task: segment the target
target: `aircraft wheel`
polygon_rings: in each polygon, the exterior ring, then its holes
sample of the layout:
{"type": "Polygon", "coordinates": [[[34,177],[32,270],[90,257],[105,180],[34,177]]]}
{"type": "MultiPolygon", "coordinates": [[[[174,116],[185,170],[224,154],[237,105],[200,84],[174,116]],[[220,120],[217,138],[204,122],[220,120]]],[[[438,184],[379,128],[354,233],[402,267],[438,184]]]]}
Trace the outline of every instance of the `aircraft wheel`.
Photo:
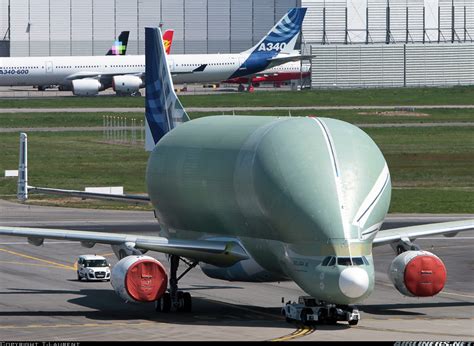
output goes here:
{"type": "Polygon", "coordinates": [[[155,303],[155,310],[158,312],[166,312],[164,313],[170,312],[171,308],[171,297],[169,293],[167,292],[163,294],[163,296],[158,299],[155,303]]]}
{"type": "Polygon", "coordinates": [[[323,308],[320,308],[318,311],[318,323],[325,323],[327,319],[327,309],[323,308]]]}
{"type": "Polygon", "coordinates": [[[82,280],[82,278],[79,273],[78,271],[77,274],[77,280],[80,281],[82,280]]]}
{"type": "Polygon", "coordinates": [[[301,317],[301,320],[304,325],[309,325],[308,314],[311,314],[313,310],[305,308],[303,309],[302,309],[300,317],[301,317]]]}
{"type": "Polygon", "coordinates": [[[356,326],[358,324],[359,320],[357,318],[356,320],[352,320],[348,322],[350,326],[356,326]]]}
{"type": "Polygon", "coordinates": [[[241,92],[245,91],[245,86],[241,84],[239,84],[238,89],[239,92],[241,92]]]}
{"type": "Polygon", "coordinates": [[[192,298],[190,293],[188,292],[184,292],[183,295],[183,311],[186,312],[191,312],[192,308],[192,298]]]}

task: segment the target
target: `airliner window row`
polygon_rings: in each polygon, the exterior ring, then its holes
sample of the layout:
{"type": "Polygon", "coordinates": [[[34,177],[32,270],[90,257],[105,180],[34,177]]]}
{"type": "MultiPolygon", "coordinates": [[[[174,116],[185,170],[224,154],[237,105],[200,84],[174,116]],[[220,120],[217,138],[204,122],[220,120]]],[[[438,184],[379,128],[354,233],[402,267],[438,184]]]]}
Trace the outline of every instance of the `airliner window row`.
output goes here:
{"type": "MultiPolygon", "coordinates": [[[[233,65],[236,63],[210,63],[207,65],[233,65]]],[[[177,64],[177,66],[200,66],[203,64],[177,64]]]]}
{"type": "Polygon", "coordinates": [[[17,66],[14,66],[10,67],[0,67],[0,69],[15,69],[13,70],[22,69],[37,69],[40,67],[36,66],[30,66],[26,67],[22,66],[18,67],[17,66]]]}
{"type": "Polygon", "coordinates": [[[111,65],[111,67],[145,67],[145,65],[133,64],[129,65],[111,65]]]}

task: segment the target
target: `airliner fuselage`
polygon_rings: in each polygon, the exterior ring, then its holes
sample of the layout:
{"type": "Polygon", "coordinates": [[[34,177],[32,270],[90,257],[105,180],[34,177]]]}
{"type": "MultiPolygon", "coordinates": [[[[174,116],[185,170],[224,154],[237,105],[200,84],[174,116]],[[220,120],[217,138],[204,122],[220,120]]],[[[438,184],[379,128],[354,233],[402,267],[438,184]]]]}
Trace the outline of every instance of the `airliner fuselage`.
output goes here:
{"type": "MultiPolygon", "coordinates": [[[[91,78],[102,79],[107,76],[128,75],[143,76],[145,69],[145,59],[143,55],[130,56],[100,56],[68,57],[36,57],[0,58],[0,85],[5,86],[36,85],[59,85],[70,86],[72,81],[76,79],[91,78]]],[[[238,71],[244,73],[246,68],[242,66],[249,54],[194,54],[192,55],[171,55],[167,57],[169,67],[175,83],[212,82],[224,80],[228,78],[238,71]]]]}
{"type": "MultiPolygon", "coordinates": [[[[269,279],[289,277],[307,293],[324,301],[351,304],[368,296],[373,289],[374,275],[371,243],[387,213],[391,191],[389,173],[384,158],[376,145],[363,131],[348,123],[326,118],[285,118],[253,116],[212,116],[183,123],[161,139],[150,156],[147,169],[148,191],[165,236],[198,239],[206,233],[205,239],[224,237],[238,239],[258,265],[266,270],[269,279]]],[[[211,276],[219,271],[231,278],[247,266],[243,263],[237,263],[234,268],[202,268],[211,276]]]]}

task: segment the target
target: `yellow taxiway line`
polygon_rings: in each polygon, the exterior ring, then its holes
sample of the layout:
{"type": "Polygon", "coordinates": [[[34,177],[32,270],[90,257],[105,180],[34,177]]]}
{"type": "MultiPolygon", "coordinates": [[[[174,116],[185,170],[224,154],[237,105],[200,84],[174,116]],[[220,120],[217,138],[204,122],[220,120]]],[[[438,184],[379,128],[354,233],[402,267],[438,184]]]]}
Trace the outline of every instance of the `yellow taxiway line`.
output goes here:
{"type": "Polygon", "coordinates": [[[300,338],[313,333],[316,329],[314,326],[302,326],[292,333],[284,336],[269,340],[272,341],[276,341],[274,342],[282,341],[286,341],[298,338],[300,338]]]}
{"type": "Polygon", "coordinates": [[[29,259],[49,264],[50,265],[64,269],[72,270],[76,270],[75,266],[71,266],[51,261],[46,260],[39,258],[27,255],[9,250],[4,249],[0,248],[0,251],[18,256],[29,259]]]}

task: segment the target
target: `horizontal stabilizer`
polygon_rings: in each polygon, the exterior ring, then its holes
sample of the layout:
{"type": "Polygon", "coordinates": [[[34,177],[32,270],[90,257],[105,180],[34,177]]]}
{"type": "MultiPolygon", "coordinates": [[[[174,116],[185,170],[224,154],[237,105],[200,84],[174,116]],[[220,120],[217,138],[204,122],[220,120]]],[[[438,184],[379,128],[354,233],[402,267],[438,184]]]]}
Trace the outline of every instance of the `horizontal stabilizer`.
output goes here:
{"type": "Polygon", "coordinates": [[[268,59],[269,63],[270,61],[269,68],[280,65],[285,63],[303,60],[309,60],[317,56],[315,55],[301,55],[297,54],[299,55],[287,55],[289,56],[280,55],[273,58],[268,59]]]}

